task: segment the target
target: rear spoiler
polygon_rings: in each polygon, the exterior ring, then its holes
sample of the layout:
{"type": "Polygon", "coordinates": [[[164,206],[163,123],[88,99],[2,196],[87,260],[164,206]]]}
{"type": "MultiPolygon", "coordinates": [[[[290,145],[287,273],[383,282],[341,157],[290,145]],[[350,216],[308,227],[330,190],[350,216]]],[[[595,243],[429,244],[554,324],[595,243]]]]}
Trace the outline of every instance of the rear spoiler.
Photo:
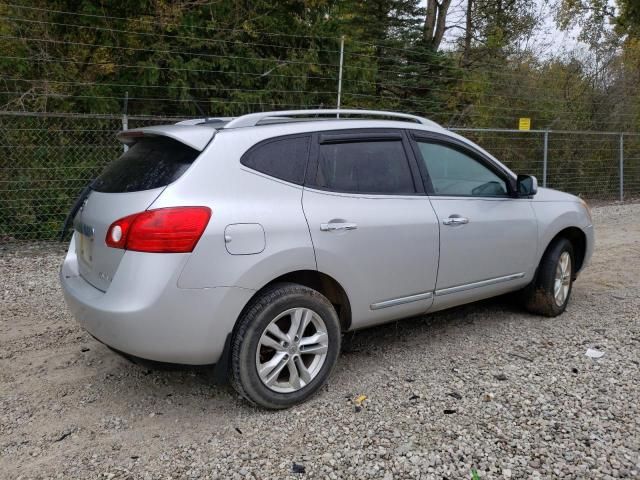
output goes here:
{"type": "Polygon", "coordinates": [[[170,138],[201,152],[208,144],[214,136],[217,130],[210,125],[202,124],[200,125],[166,125],[152,126],[123,131],[117,134],[117,138],[123,143],[129,145],[133,144],[142,137],[156,137],[158,136],[170,138]]]}

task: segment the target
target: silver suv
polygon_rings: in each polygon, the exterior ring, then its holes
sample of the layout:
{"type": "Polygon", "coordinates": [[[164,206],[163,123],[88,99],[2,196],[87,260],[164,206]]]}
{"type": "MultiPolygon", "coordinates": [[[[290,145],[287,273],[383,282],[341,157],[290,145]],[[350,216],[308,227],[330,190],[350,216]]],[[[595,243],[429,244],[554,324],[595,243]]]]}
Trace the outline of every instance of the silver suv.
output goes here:
{"type": "Polygon", "coordinates": [[[119,352],[144,359],[181,364],[214,364],[250,402],[269,408],[284,408],[306,400],[326,382],[339,356],[341,333],[519,290],[528,311],[554,317],[565,310],[574,280],[591,256],[595,239],[589,209],[578,197],[537,186],[534,176],[516,175],[483,149],[427,119],[400,113],[352,110],[308,110],[250,114],[232,119],[202,119],[125,131],[118,135],[129,150],[106,169],[83,194],[71,215],[75,231],[60,276],[66,300],[75,317],[95,338],[119,352]]]}

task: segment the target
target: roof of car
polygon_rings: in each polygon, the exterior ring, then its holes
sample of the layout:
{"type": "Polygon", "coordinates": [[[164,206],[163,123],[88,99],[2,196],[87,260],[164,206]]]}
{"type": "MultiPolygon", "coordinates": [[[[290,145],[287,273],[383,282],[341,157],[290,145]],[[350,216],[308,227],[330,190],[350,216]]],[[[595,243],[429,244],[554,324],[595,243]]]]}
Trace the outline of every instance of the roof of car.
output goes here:
{"type": "Polygon", "coordinates": [[[129,144],[134,143],[140,136],[165,136],[179,141],[202,152],[217,130],[237,130],[252,127],[259,127],[269,125],[288,125],[299,124],[297,128],[291,129],[296,131],[309,130],[310,124],[316,124],[322,121],[322,130],[330,129],[355,128],[363,125],[354,125],[354,121],[359,123],[367,120],[367,127],[389,127],[406,128],[408,124],[415,128],[419,128],[427,130],[444,130],[440,125],[428,119],[410,114],[384,111],[343,109],[339,110],[322,109],[318,110],[298,110],[263,112],[250,114],[237,117],[211,117],[185,120],[171,125],[160,125],[143,127],[124,131],[118,134],[118,138],[124,143],[129,144]]]}
{"type": "Polygon", "coordinates": [[[126,144],[132,144],[141,136],[162,136],[171,138],[199,151],[203,151],[217,132],[239,133],[243,131],[252,131],[251,137],[256,141],[274,136],[319,131],[365,128],[395,128],[419,130],[443,134],[460,140],[489,157],[508,172],[515,176],[508,168],[488,152],[464,137],[455,133],[428,119],[414,115],[394,112],[363,110],[303,110],[256,113],[237,117],[211,117],[185,120],[175,124],[151,126],[124,131],[118,134],[118,139],[126,144]]]}
{"type": "Polygon", "coordinates": [[[410,114],[386,111],[343,109],[319,109],[315,110],[297,110],[262,112],[249,114],[238,117],[209,117],[184,120],[175,125],[196,125],[227,129],[236,128],[243,128],[264,125],[293,123],[298,122],[335,121],[344,120],[361,120],[384,119],[394,121],[407,122],[434,127],[441,127],[437,123],[426,118],[410,114]]]}

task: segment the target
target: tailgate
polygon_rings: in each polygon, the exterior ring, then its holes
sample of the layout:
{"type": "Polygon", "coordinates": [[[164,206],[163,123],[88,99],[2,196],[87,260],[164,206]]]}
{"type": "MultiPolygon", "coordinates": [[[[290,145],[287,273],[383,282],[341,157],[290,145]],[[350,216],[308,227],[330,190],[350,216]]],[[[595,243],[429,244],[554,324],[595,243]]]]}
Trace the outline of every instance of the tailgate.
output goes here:
{"type": "MultiPolygon", "coordinates": [[[[74,219],[74,228],[77,233],[76,248],[80,275],[93,286],[103,291],[107,290],[125,253],[124,249],[108,247],[105,241],[107,232],[112,223],[124,217],[146,211],[167,186],[178,179],[188,170],[200,153],[199,149],[193,147],[195,136],[201,143],[197,147],[204,148],[205,136],[198,130],[199,137],[192,135],[180,140],[174,137],[158,135],[158,128],[152,133],[137,131],[129,131],[122,135],[130,146],[127,152],[109,165],[91,185],[92,190],[80,208],[74,219]]],[[[203,131],[211,137],[214,132],[210,129],[203,131]]],[[[194,133],[184,129],[178,129],[179,133],[194,133]]],[[[164,130],[172,132],[177,129],[169,127],[164,130]]]]}
{"type": "Polygon", "coordinates": [[[116,271],[125,250],[108,247],[105,242],[106,234],[109,227],[113,222],[123,217],[146,210],[165,188],[161,187],[156,189],[137,192],[119,193],[105,193],[92,191],[76,216],[74,223],[74,228],[77,233],[76,250],[80,275],[93,286],[103,291],[107,290],[116,271]]]}

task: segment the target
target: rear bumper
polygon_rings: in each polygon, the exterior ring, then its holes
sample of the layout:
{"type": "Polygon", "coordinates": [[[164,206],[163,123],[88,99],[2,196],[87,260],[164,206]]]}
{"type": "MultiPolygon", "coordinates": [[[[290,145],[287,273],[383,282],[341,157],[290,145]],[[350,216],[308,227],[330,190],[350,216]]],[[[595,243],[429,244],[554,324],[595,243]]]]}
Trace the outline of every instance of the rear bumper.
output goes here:
{"type": "Polygon", "coordinates": [[[103,292],[92,286],[79,275],[73,242],[61,268],[60,279],[66,302],[78,322],[92,335],[105,344],[117,350],[140,358],[163,362],[199,365],[217,363],[223,351],[226,337],[231,332],[239,314],[254,292],[250,290],[236,287],[225,287],[194,289],[177,288],[177,279],[189,254],[148,254],[136,252],[126,252],[107,291],[103,292]]]}

